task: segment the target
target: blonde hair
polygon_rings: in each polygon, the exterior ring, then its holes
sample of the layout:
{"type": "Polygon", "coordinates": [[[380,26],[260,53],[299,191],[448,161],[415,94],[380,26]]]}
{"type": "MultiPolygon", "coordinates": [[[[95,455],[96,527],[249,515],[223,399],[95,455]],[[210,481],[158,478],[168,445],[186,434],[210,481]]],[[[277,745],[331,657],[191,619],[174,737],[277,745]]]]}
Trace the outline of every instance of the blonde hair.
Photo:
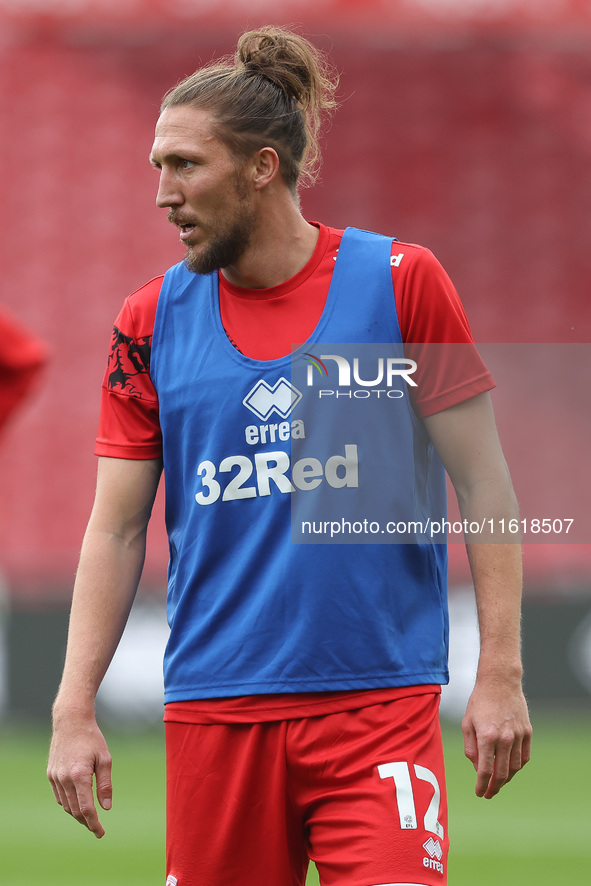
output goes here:
{"type": "Polygon", "coordinates": [[[310,184],[316,179],[321,159],[319,136],[324,114],[336,108],[335,94],[339,79],[321,52],[303,37],[283,29],[268,27],[244,33],[239,39],[235,55],[201,68],[167,92],[162,102],[161,110],[177,105],[189,105],[210,110],[214,116],[217,134],[236,156],[246,157],[265,146],[274,148],[277,152],[284,181],[294,192],[298,184],[310,184]]]}

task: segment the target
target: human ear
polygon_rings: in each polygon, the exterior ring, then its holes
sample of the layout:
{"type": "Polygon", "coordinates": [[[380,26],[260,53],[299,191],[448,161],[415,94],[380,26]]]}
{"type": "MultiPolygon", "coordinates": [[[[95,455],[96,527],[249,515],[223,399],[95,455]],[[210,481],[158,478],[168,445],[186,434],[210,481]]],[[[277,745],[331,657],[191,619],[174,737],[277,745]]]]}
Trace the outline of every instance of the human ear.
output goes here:
{"type": "Polygon", "coordinates": [[[272,147],[263,147],[254,154],[252,167],[253,183],[256,190],[261,190],[270,184],[277,176],[279,172],[280,162],[277,152],[272,147]]]}

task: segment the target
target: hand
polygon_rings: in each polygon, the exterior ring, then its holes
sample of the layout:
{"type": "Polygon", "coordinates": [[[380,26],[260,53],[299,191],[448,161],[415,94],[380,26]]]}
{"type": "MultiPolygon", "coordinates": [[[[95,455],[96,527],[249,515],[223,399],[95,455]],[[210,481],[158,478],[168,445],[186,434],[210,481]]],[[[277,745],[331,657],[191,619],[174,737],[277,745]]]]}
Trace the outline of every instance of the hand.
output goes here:
{"type": "Polygon", "coordinates": [[[530,759],[532,729],[520,681],[506,681],[496,678],[479,679],[469,700],[462,726],[465,754],[473,764],[477,774],[476,795],[488,799],[496,795],[530,759]]]}
{"type": "Polygon", "coordinates": [[[111,757],[105,740],[94,719],[80,721],[73,717],[62,719],[59,725],[55,725],[50,751],[47,773],[57,802],[71,815],[99,838],[105,835],[105,831],[99,820],[93,794],[93,778],[96,778],[96,794],[98,802],[104,810],[110,809],[112,804],[111,757]]]}

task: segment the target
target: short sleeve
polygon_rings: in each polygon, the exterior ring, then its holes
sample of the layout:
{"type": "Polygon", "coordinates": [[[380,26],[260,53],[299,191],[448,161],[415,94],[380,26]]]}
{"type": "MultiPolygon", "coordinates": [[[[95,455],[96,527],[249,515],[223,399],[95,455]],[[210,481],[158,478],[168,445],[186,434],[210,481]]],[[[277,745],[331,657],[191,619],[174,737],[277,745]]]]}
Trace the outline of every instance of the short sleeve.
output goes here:
{"type": "Polygon", "coordinates": [[[150,376],[151,347],[156,309],[163,277],[158,277],[147,284],[127,299],[115,322],[112,334],[110,350],[102,386],[100,418],[95,451],[97,455],[122,458],[149,459],[162,457],[162,439],[159,421],[158,398],[150,376]]]}
{"type": "Polygon", "coordinates": [[[394,242],[392,256],[392,276],[398,317],[406,355],[417,363],[416,374],[417,388],[413,390],[413,402],[420,415],[427,416],[451,407],[493,388],[494,382],[474,344],[469,324],[458,294],[450,278],[440,263],[429,250],[419,246],[394,242]]]}

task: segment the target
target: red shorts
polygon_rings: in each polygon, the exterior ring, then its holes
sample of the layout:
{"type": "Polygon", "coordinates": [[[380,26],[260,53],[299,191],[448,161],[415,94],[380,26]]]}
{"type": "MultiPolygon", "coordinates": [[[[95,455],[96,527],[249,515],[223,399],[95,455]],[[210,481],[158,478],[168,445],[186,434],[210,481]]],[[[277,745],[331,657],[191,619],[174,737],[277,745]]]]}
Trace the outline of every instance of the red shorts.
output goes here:
{"type": "Polygon", "coordinates": [[[446,883],[448,833],[442,744],[438,717],[439,693],[432,692],[324,716],[249,724],[199,725],[167,721],[167,882],[180,886],[297,886],[304,884],[310,857],[316,864],[322,886],[441,886],[446,883]]]}

